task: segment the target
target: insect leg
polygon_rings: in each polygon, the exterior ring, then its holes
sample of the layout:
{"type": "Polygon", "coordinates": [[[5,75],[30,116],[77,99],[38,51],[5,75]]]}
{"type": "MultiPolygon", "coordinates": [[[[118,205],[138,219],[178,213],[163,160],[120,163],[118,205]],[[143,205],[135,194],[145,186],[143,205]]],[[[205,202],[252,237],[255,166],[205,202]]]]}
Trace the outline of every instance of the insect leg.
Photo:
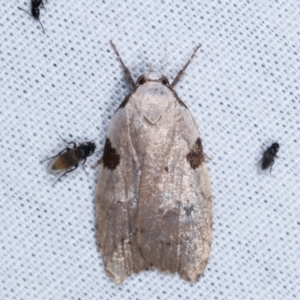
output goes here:
{"type": "Polygon", "coordinates": [[[43,26],[40,20],[41,19],[38,19],[43,30],[44,35],[45,33],[45,31],[43,26]]]}
{"type": "Polygon", "coordinates": [[[69,173],[75,170],[78,166],[78,164],[76,165],[71,169],[64,172],[52,185],[53,187],[57,181],[58,181],[64,176],[68,173],[69,173]]]}
{"type": "Polygon", "coordinates": [[[84,170],[87,176],[88,176],[88,173],[86,171],[84,164],[85,164],[87,159],[85,158],[82,163],[83,170],[84,170]]]}

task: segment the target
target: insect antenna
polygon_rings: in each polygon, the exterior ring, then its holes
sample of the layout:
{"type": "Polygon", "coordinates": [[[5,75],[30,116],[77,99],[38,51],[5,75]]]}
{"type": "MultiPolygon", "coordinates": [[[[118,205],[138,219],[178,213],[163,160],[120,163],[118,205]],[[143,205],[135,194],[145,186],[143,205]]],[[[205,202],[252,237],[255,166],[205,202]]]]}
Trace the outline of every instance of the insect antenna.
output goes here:
{"type": "Polygon", "coordinates": [[[201,44],[199,44],[194,51],[192,55],[188,61],[185,65],[178,73],[173,81],[171,85],[171,88],[174,88],[175,84],[176,85],[183,75],[188,66],[196,54],[198,50],[201,46],[201,44]]]}
{"type": "Polygon", "coordinates": [[[116,48],[116,47],[112,41],[110,41],[110,43],[119,60],[121,64],[126,77],[128,81],[132,87],[133,88],[135,88],[135,83],[129,70],[125,65],[117,49],[116,48]]]}
{"type": "MultiPolygon", "coordinates": [[[[25,10],[23,8],[19,7],[16,7],[19,9],[25,12],[31,17],[33,18],[33,16],[25,10]]],[[[45,33],[45,31],[43,26],[39,18],[38,21],[39,21],[41,26],[43,30],[44,35],[45,33]]]]}

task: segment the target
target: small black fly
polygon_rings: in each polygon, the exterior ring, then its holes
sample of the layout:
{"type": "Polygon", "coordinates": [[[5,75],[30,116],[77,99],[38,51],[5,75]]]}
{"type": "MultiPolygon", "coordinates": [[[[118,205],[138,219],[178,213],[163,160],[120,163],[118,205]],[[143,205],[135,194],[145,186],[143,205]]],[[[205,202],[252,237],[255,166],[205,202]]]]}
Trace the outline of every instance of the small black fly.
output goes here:
{"type": "Polygon", "coordinates": [[[31,0],[31,14],[27,12],[27,11],[20,7],[16,7],[21,10],[22,10],[27,13],[27,14],[40,22],[42,28],[44,33],[45,33],[44,27],[43,26],[40,20],[40,5],[41,7],[41,8],[45,8],[43,2],[43,0],[31,0]]]}
{"type": "Polygon", "coordinates": [[[279,157],[276,155],[279,150],[279,144],[276,142],[274,143],[264,151],[263,155],[259,162],[258,162],[262,170],[266,170],[270,168],[270,172],[271,174],[272,167],[275,161],[275,158],[279,157]]]}
{"type": "Polygon", "coordinates": [[[83,168],[88,156],[89,157],[95,152],[96,146],[94,142],[86,142],[81,144],[77,146],[75,142],[70,142],[69,144],[74,146],[71,148],[67,147],[54,156],[46,159],[40,162],[43,162],[47,160],[56,158],[51,166],[51,171],[64,171],[64,173],[55,181],[53,185],[64,176],[68,173],[74,171],[78,166],[81,162],[83,168]]]}

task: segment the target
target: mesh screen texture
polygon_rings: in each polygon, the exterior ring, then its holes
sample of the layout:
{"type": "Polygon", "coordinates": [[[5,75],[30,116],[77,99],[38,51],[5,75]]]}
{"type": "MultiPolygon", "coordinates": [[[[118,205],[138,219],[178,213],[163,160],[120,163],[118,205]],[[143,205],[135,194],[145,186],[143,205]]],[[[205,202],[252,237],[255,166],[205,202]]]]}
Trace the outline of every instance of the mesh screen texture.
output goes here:
{"type": "Polygon", "coordinates": [[[300,78],[299,40],[300,36],[300,1],[280,1],[99,1],[44,1],[45,9],[41,9],[40,19],[45,29],[45,35],[39,23],[16,7],[30,11],[30,1],[13,1],[1,2],[0,41],[0,169],[0,299],[194,299],[300,299],[300,178],[299,144],[300,134],[299,82],[300,78]],[[119,62],[109,43],[112,38],[134,79],[148,70],[150,63],[154,70],[162,71],[167,65],[167,76],[171,81],[186,62],[197,44],[201,43],[202,47],[175,89],[192,113],[200,130],[205,152],[211,159],[208,163],[212,184],[214,210],[212,251],[204,274],[197,283],[191,284],[182,280],[177,276],[153,270],[134,275],[118,286],[109,279],[104,270],[103,260],[96,248],[94,208],[97,170],[89,167],[101,157],[109,121],[119,104],[130,91],[119,62]],[[42,159],[54,155],[67,146],[60,136],[69,141],[81,142],[94,140],[100,152],[88,159],[86,166],[87,176],[81,166],[52,186],[57,178],[46,173],[47,163],[39,163],[42,159]],[[277,141],[281,146],[271,174],[258,174],[256,164],[265,148],[277,141]]]}

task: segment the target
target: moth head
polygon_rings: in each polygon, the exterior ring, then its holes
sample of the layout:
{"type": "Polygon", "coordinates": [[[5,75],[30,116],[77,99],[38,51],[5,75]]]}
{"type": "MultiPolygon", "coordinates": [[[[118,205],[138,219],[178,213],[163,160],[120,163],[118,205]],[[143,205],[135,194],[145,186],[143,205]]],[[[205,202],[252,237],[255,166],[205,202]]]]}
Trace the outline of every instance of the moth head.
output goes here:
{"type": "Polygon", "coordinates": [[[169,82],[167,78],[167,77],[161,74],[156,72],[150,71],[151,72],[147,72],[147,73],[140,76],[138,78],[136,82],[136,85],[142,85],[146,83],[147,82],[161,82],[163,85],[170,86],[169,82]]]}

